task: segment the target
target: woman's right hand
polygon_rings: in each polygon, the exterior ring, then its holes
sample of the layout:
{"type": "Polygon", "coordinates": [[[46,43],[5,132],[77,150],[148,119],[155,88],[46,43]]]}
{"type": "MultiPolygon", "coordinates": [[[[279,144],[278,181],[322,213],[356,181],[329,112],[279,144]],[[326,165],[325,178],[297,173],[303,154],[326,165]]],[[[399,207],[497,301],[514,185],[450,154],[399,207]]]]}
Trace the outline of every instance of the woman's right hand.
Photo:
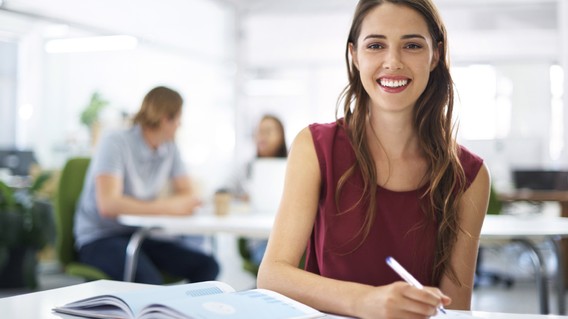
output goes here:
{"type": "Polygon", "coordinates": [[[363,295],[358,297],[355,307],[356,316],[366,319],[425,319],[435,315],[441,305],[446,306],[451,303],[451,299],[442,293],[438,288],[426,287],[423,289],[419,289],[407,283],[400,281],[385,286],[377,287],[373,287],[366,291],[363,295]]]}

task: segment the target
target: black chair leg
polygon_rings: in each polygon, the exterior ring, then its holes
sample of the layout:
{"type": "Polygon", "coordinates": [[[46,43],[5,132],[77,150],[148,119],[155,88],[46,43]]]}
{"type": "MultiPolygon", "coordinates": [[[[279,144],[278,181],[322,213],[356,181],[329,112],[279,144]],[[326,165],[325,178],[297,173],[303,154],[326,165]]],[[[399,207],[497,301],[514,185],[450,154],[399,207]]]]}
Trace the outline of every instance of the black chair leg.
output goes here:
{"type": "Polygon", "coordinates": [[[508,289],[512,288],[514,284],[514,278],[505,274],[497,273],[495,272],[485,271],[482,269],[483,247],[480,247],[479,249],[477,262],[476,267],[474,284],[474,288],[485,285],[496,286],[502,284],[508,289]]]}

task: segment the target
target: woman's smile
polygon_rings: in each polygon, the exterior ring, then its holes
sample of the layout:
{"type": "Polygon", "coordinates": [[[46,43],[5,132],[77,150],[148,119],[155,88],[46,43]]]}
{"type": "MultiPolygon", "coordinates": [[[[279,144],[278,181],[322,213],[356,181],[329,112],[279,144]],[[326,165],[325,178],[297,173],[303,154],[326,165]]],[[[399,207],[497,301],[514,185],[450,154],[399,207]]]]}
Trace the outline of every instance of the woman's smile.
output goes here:
{"type": "Polygon", "coordinates": [[[381,78],[377,79],[377,84],[385,91],[389,93],[396,93],[404,91],[408,86],[411,82],[411,79],[404,77],[379,77],[381,78]]]}

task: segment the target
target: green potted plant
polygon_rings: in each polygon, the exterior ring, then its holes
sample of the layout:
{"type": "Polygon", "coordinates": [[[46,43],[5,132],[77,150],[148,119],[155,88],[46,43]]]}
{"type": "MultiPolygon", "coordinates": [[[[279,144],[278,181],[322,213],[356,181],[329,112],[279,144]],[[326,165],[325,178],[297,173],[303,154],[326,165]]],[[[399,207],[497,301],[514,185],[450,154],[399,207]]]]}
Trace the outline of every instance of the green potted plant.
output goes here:
{"type": "Polygon", "coordinates": [[[28,288],[32,289],[37,287],[37,278],[36,274],[37,262],[37,252],[45,247],[49,242],[53,241],[55,234],[55,228],[53,218],[52,207],[48,200],[37,197],[36,193],[49,178],[51,174],[47,172],[39,175],[28,188],[12,188],[0,180],[0,288],[28,288]]]}
{"type": "Polygon", "coordinates": [[[109,105],[108,101],[102,98],[102,96],[99,92],[95,91],[92,95],[89,103],[82,112],[80,116],[81,123],[85,125],[89,129],[91,136],[91,140],[92,144],[96,144],[98,138],[99,130],[99,120],[100,112],[109,105]]]}

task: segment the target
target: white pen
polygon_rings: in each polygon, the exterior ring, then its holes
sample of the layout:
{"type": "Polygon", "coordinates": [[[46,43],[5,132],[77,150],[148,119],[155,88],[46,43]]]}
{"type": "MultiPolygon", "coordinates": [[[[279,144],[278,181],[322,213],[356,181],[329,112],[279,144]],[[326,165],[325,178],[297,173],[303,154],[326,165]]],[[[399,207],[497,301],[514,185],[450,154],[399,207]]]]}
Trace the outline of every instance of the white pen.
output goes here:
{"type": "MultiPolygon", "coordinates": [[[[423,289],[425,287],[417,280],[401,265],[392,257],[391,258],[390,256],[386,258],[386,263],[403,279],[408,283],[413,286],[419,289],[423,289]]],[[[446,311],[442,305],[438,308],[438,310],[446,315],[446,311]]]]}

